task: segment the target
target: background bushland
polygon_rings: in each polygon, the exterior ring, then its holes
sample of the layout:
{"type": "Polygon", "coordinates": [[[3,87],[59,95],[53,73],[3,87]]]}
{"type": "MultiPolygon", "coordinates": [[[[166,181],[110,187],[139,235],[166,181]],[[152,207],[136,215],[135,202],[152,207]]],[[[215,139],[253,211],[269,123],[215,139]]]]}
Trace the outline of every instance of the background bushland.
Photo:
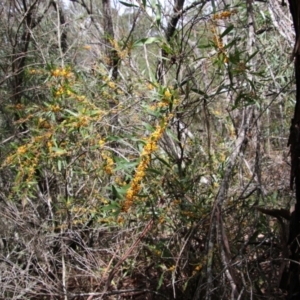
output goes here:
{"type": "Polygon", "coordinates": [[[285,280],[288,265],[287,224],[294,201],[290,188],[290,170],[287,145],[290,123],[295,102],[293,66],[290,60],[294,41],[294,34],[288,6],[282,6],[280,1],[176,1],[121,1],[117,2],[84,0],[62,1],[22,0],[0,2],[0,75],[0,156],[1,160],[0,177],[0,299],[284,299],[287,287],[285,280]]]}

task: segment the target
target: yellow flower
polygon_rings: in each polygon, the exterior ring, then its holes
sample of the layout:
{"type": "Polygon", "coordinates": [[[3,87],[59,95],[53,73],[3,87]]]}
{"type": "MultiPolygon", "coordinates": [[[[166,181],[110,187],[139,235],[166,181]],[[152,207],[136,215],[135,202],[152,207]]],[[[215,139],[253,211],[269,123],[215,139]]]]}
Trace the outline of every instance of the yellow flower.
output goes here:
{"type": "Polygon", "coordinates": [[[106,84],[111,88],[114,89],[116,88],[116,84],[113,82],[111,81],[106,84]]]}
{"type": "Polygon", "coordinates": [[[50,152],[53,145],[54,144],[50,141],[47,142],[48,151],[50,152]]]}
{"type": "Polygon", "coordinates": [[[80,127],[89,125],[88,124],[88,120],[90,119],[86,116],[80,116],[78,122],[76,126],[79,128],[80,127]]]}
{"type": "Polygon", "coordinates": [[[170,88],[167,88],[164,93],[164,96],[169,99],[169,97],[170,99],[172,95],[169,89],[170,88]]]}
{"type": "Polygon", "coordinates": [[[105,161],[105,165],[104,168],[105,172],[109,175],[113,174],[113,170],[114,162],[112,158],[108,155],[104,153],[103,152],[102,156],[105,161]]]}
{"type": "Polygon", "coordinates": [[[103,147],[104,143],[105,145],[105,140],[101,139],[101,141],[100,139],[98,143],[100,147],[103,147]]]}
{"type": "Polygon", "coordinates": [[[65,69],[63,69],[62,71],[61,69],[60,75],[63,77],[68,77],[69,73],[69,71],[65,69]]]}
{"type": "Polygon", "coordinates": [[[222,164],[226,159],[226,157],[224,153],[220,153],[219,155],[219,159],[222,164]]]}
{"type": "Polygon", "coordinates": [[[66,92],[67,95],[69,96],[73,95],[73,92],[71,90],[67,89],[66,92]]]}
{"type": "Polygon", "coordinates": [[[101,202],[104,204],[108,204],[109,202],[107,199],[103,198],[101,198],[101,202]]]}
{"type": "Polygon", "coordinates": [[[56,68],[56,69],[51,71],[51,75],[54,77],[63,77],[67,78],[71,76],[72,74],[70,69],[68,68],[56,68]]]}
{"type": "Polygon", "coordinates": [[[145,175],[145,171],[143,170],[138,170],[140,171],[136,172],[136,177],[142,179],[145,175]]]}
{"type": "Polygon", "coordinates": [[[4,165],[8,165],[12,163],[14,156],[15,155],[12,155],[8,156],[5,160],[4,165]]]}
{"type": "Polygon", "coordinates": [[[25,153],[26,153],[27,148],[26,145],[24,145],[19,147],[18,146],[17,152],[20,156],[21,155],[25,153]]]}
{"type": "Polygon", "coordinates": [[[162,215],[159,219],[158,223],[161,224],[165,222],[165,219],[162,215]]]}
{"type": "Polygon", "coordinates": [[[213,183],[213,188],[217,188],[215,189],[219,188],[219,184],[216,182],[213,183]]]}
{"type": "Polygon", "coordinates": [[[76,99],[81,102],[85,101],[86,99],[86,97],[84,96],[77,96],[76,99]]]}
{"type": "Polygon", "coordinates": [[[171,268],[170,266],[168,270],[170,271],[174,271],[176,267],[174,266],[176,265],[172,265],[171,268]]]}
{"type": "Polygon", "coordinates": [[[221,13],[214,14],[212,18],[214,20],[226,19],[237,13],[237,10],[233,10],[231,11],[224,11],[221,13]]]}
{"type": "Polygon", "coordinates": [[[132,199],[134,195],[132,188],[129,188],[126,193],[126,198],[128,199],[132,199]]]}
{"type": "Polygon", "coordinates": [[[148,90],[153,90],[154,88],[153,84],[149,83],[147,85],[148,90]]]}
{"type": "Polygon", "coordinates": [[[56,69],[52,71],[51,74],[53,77],[57,77],[60,76],[60,69],[56,69]]]}
{"type": "Polygon", "coordinates": [[[55,96],[57,97],[63,95],[64,91],[64,89],[65,88],[61,87],[55,92],[55,96]]]}
{"type": "Polygon", "coordinates": [[[108,165],[106,165],[105,168],[105,172],[109,175],[113,174],[113,169],[108,165]]]}
{"type": "Polygon", "coordinates": [[[48,121],[41,118],[40,118],[38,122],[38,126],[39,128],[43,128],[47,129],[51,128],[51,125],[48,121]]]}
{"type": "Polygon", "coordinates": [[[15,105],[15,109],[20,110],[24,109],[24,105],[20,103],[19,103],[15,105]]]}
{"type": "Polygon", "coordinates": [[[122,216],[118,216],[117,222],[121,224],[125,223],[124,222],[124,218],[122,216]]]}
{"type": "Polygon", "coordinates": [[[168,107],[169,105],[169,103],[167,102],[159,102],[157,105],[157,107],[162,108],[168,107]]]}
{"type": "Polygon", "coordinates": [[[51,105],[50,108],[52,112],[59,112],[61,109],[59,105],[51,105]]]}
{"type": "Polygon", "coordinates": [[[162,124],[157,126],[155,131],[151,134],[149,138],[146,139],[146,143],[141,153],[141,160],[136,170],[134,177],[131,182],[130,187],[127,191],[125,198],[125,202],[123,204],[123,211],[126,213],[133,203],[133,200],[136,194],[138,194],[141,189],[141,183],[146,174],[145,172],[150,162],[151,154],[158,149],[157,143],[164,131],[168,120],[170,116],[168,118],[164,118],[162,124]]]}

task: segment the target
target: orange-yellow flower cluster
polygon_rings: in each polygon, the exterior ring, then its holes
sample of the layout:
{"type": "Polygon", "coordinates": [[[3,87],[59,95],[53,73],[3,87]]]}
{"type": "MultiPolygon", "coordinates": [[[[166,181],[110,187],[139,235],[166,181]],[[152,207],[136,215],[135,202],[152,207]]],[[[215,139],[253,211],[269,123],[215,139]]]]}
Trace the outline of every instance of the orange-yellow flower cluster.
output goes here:
{"type": "Polygon", "coordinates": [[[235,10],[229,11],[224,11],[220,13],[217,13],[212,16],[212,20],[217,20],[230,18],[233,15],[237,13],[237,10],[233,9],[235,10]]]}
{"type": "Polygon", "coordinates": [[[63,95],[65,93],[65,89],[61,86],[54,92],[54,96],[57,97],[59,97],[63,95]]]}
{"type": "Polygon", "coordinates": [[[72,73],[70,69],[68,68],[57,68],[51,71],[51,75],[54,77],[61,77],[68,78],[72,76],[72,73]]]}
{"type": "Polygon", "coordinates": [[[194,276],[195,275],[200,271],[201,271],[202,267],[203,268],[202,264],[197,264],[199,265],[196,265],[193,271],[192,275],[194,276]]]}
{"type": "Polygon", "coordinates": [[[224,62],[227,63],[228,61],[229,60],[225,50],[224,47],[221,36],[218,34],[217,29],[217,25],[216,21],[218,20],[222,20],[230,18],[233,15],[237,13],[237,10],[234,10],[230,11],[222,11],[224,12],[214,14],[211,19],[211,31],[213,34],[213,40],[215,44],[219,51],[219,55],[222,55],[223,57],[224,62]]]}
{"type": "Polygon", "coordinates": [[[112,46],[117,53],[118,57],[123,60],[124,59],[130,54],[130,49],[129,47],[125,47],[125,49],[122,49],[119,44],[117,40],[115,40],[111,39],[110,42],[112,46]]]}
{"type": "Polygon", "coordinates": [[[224,47],[222,39],[220,35],[217,30],[217,28],[215,22],[212,22],[210,29],[213,34],[213,41],[216,46],[218,50],[218,54],[221,55],[223,55],[224,59],[224,63],[227,63],[229,59],[228,58],[226,51],[224,47]]]}
{"type": "Polygon", "coordinates": [[[127,212],[132,205],[134,200],[134,197],[138,194],[141,189],[141,182],[145,176],[145,172],[150,162],[150,158],[152,153],[158,149],[157,144],[163,133],[167,125],[167,122],[170,117],[164,118],[161,125],[157,125],[155,130],[146,141],[146,143],[141,154],[141,160],[137,168],[133,179],[127,192],[125,197],[125,201],[123,205],[123,212],[127,212]]]}
{"type": "Polygon", "coordinates": [[[27,72],[29,72],[29,74],[34,75],[32,74],[40,75],[44,74],[44,70],[40,69],[31,69],[27,72]]]}
{"type": "Polygon", "coordinates": [[[112,158],[110,157],[111,156],[105,153],[100,154],[105,161],[105,165],[104,170],[108,175],[112,175],[113,173],[114,162],[112,158]]]}

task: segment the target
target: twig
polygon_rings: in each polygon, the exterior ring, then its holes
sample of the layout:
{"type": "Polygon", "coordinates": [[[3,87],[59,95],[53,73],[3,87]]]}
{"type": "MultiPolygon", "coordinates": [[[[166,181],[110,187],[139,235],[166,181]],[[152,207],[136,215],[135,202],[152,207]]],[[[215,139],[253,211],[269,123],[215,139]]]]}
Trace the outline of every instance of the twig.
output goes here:
{"type": "Polygon", "coordinates": [[[118,270],[118,269],[122,264],[128,257],[131,253],[141,241],[142,239],[152,227],[154,222],[153,219],[151,219],[146,226],[143,231],[139,236],[132,246],[131,246],[119,261],[113,268],[110,273],[107,280],[104,292],[105,294],[108,289],[110,284],[114,276],[118,270]]]}

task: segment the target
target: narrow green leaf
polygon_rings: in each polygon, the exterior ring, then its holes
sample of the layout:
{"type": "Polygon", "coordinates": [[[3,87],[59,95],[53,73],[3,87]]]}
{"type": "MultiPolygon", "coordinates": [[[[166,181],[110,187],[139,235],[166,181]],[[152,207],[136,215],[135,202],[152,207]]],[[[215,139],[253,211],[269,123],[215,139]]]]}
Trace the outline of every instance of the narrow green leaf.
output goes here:
{"type": "Polygon", "coordinates": [[[221,35],[221,39],[222,38],[232,31],[234,28],[235,27],[231,24],[232,25],[229,25],[221,35]]]}
{"type": "Polygon", "coordinates": [[[76,117],[78,117],[78,113],[72,111],[68,109],[65,109],[65,111],[72,115],[76,117]]]}
{"type": "Polygon", "coordinates": [[[160,277],[159,280],[157,290],[159,290],[162,285],[164,277],[164,272],[163,272],[160,277]]]}
{"type": "Polygon", "coordinates": [[[61,160],[58,160],[57,164],[58,170],[59,171],[63,170],[62,169],[62,164],[61,160]]]}
{"type": "Polygon", "coordinates": [[[134,4],[122,1],[119,0],[120,3],[125,6],[130,7],[137,7],[138,9],[139,6],[134,4]]]}
{"type": "Polygon", "coordinates": [[[68,152],[64,149],[57,147],[52,147],[51,150],[53,151],[58,155],[62,155],[67,153],[68,152]]]}
{"type": "Polygon", "coordinates": [[[116,199],[122,199],[122,195],[119,193],[118,188],[113,185],[111,186],[112,190],[113,198],[116,199]]]}
{"type": "Polygon", "coordinates": [[[116,168],[114,168],[114,171],[123,170],[127,170],[125,171],[131,170],[137,166],[138,162],[136,161],[134,162],[122,162],[118,163],[116,168]]]}
{"type": "Polygon", "coordinates": [[[206,97],[207,97],[207,94],[201,90],[193,88],[190,90],[197,94],[202,95],[206,97]]]}
{"type": "Polygon", "coordinates": [[[169,168],[171,168],[170,164],[165,160],[163,158],[159,157],[156,158],[169,168]]]}
{"type": "Polygon", "coordinates": [[[234,39],[234,40],[230,42],[224,46],[224,49],[227,49],[231,47],[236,44],[237,40],[238,39],[234,39]]]}
{"type": "Polygon", "coordinates": [[[149,172],[159,175],[163,175],[162,172],[159,171],[159,170],[151,168],[147,168],[147,170],[145,171],[149,172]]]}
{"type": "Polygon", "coordinates": [[[138,47],[148,44],[157,43],[161,41],[160,38],[154,37],[150,37],[148,38],[143,38],[138,40],[134,42],[133,47],[138,47]]]}
{"type": "Polygon", "coordinates": [[[211,44],[207,43],[203,44],[199,44],[198,47],[200,49],[210,48],[211,46],[211,44]]]}
{"type": "Polygon", "coordinates": [[[161,7],[159,3],[157,3],[156,6],[156,22],[157,26],[160,26],[161,18],[161,7]]]}
{"type": "Polygon", "coordinates": [[[110,211],[114,211],[118,213],[119,213],[120,209],[120,206],[118,202],[116,201],[111,201],[111,203],[106,205],[104,205],[101,207],[101,211],[105,212],[110,211]]]}
{"type": "Polygon", "coordinates": [[[151,132],[155,131],[154,130],[154,127],[149,124],[149,123],[144,122],[142,123],[146,130],[150,131],[151,132]]]}
{"type": "Polygon", "coordinates": [[[258,49],[257,51],[256,51],[248,57],[248,58],[245,62],[246,65],[259,51],[258,49]]]}

